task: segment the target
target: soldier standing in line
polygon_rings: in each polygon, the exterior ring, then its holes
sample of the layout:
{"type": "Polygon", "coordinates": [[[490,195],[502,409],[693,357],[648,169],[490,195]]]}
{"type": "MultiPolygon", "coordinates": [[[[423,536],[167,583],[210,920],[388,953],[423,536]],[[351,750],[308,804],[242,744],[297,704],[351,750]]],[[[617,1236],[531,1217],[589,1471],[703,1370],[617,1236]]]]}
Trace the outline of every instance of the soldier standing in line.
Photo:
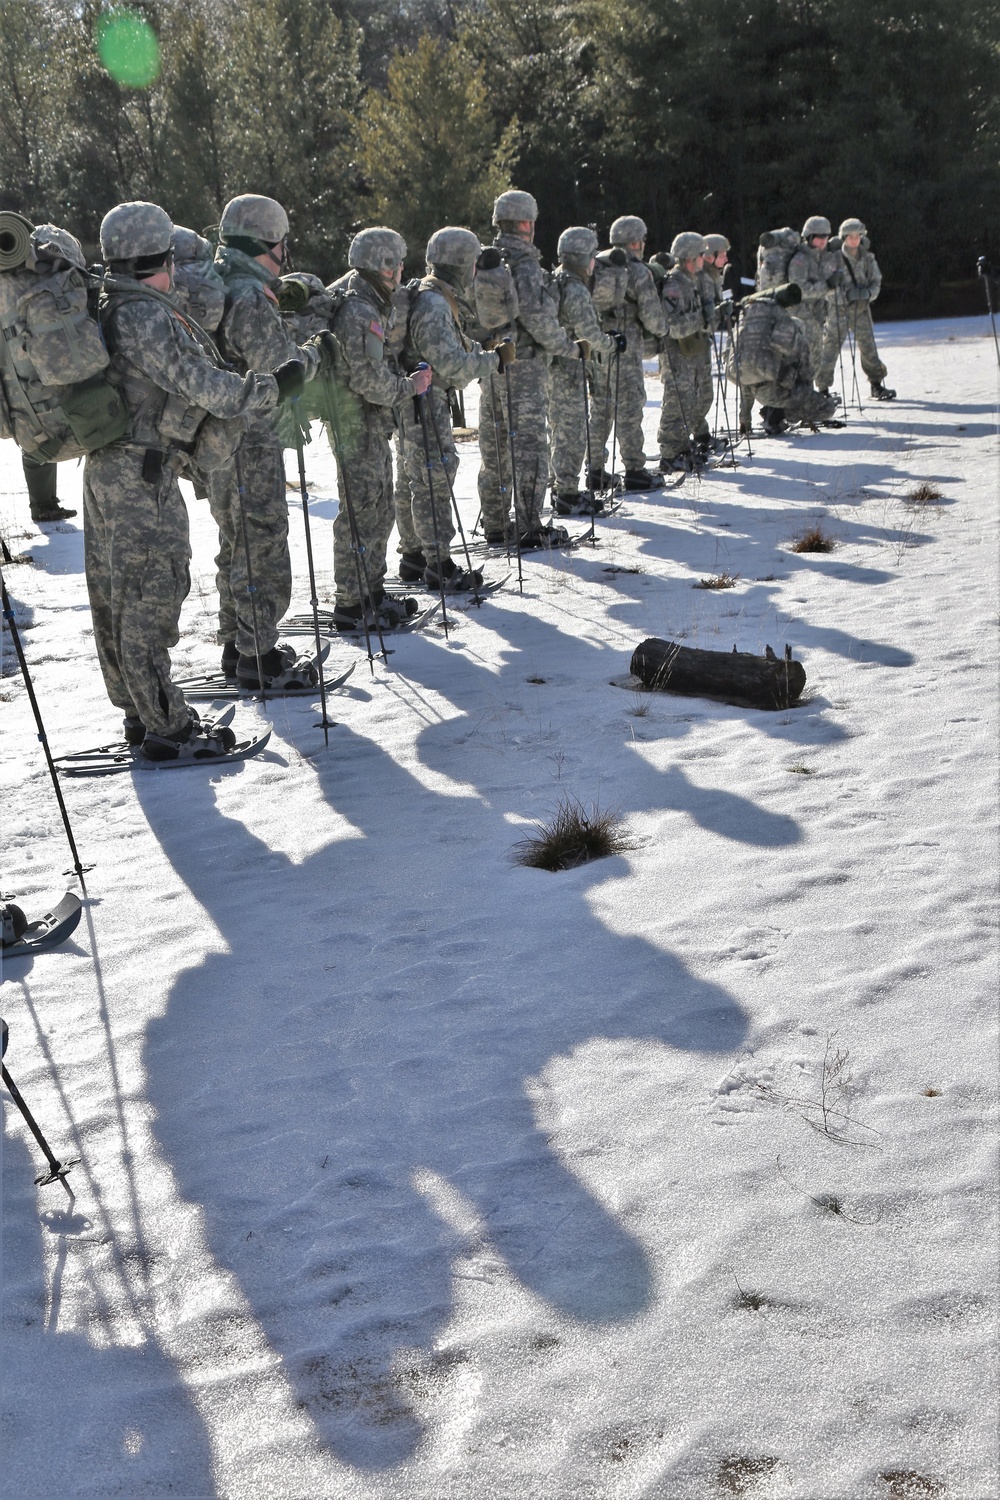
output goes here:
{"type": "MultiPolygon", "coordinates": [[[[654,275],[643,259],[647,232],[646,224],[638,216],[626,215],[615,220],[610,229],[611,246],[623,250],[628,258],[627,268],[628,280],[623,306],[623,320],[620,330],[626,339],[626,348],[618,357],[619,371],[614,375],[614,360],[601,367],[609,379],[617,378],[619,386],[617,420],[618,440],[625,472],[625,489],[648,490],[655,485],[654,477],[646,470],[643,428],[646,394],[643,364],[647,339],[659,342],[666,330],[663,307],[654,275]]],[[[607,460],[607,442],[612,414],[600,377],[595,384],[594,417],[592,440],[595,469],[607,460]]]]}
{"type": "Polygon", "coordinates": [[[160,206],[140,202],[120,205],[106,214],[99,233],[106,269],[98,310],[111,358],[109,376],[123,396],[131,422],[128,436],[87,455],[84,476],[85,560],[97,651],[110,699],[125,715],[125,738],[150,760],[209,759],[227,753],[234,744],[233,731],[202,726],[171,679],[169,650],[177,642],[180,610],[190,585],[187,515],[176,475],[192,454],[196,461],[214,417],[231,420],[273,411],[278,401],[302,390],[303,366],[295,361],[270,375],[237,374],[220,367],[207,340],[204,346],[170,298],[172,222],[160,206]]]}
{"type": "Polygon", "coordinates": [[[482,464],[480,487],[487,541],[502,542],[505,534],[492,524],[501,510],[501,478],[498,463],[507,464],[507,418],[516,435],[514,456],[518,507],[515,519],[521,550],[558,545],[569,539],[565,528],[542,522],[549,472],[549,446],[546,420],[547,364],[553,355],[579,359],[579,348],[558,320],[541,264],[541,254],[533,242],[538,209],[532,194],[512,189],[496,198],[492,220],[498,231],[494,243],[511,275],[516,293],[517,312],[512,327],[517,359],[508,366],[515,411],[506,412],[506,393],[496,402],[482,401],[480,411],[480,445],[482,464]]]}
{"type": "MultiPolygon", "coordinates": [[[[733,291],[726,284],[729,262],[730,242],[723,234],[714,233],[704,236],[706,251],[701,277],[710,336],[708,351],[709,361],[709,378],[720,369],[718,350],[714,338],[715,332],[729,330],[732,325],[733,291]]],[[[722,452],[729,446],[728,437],[718,437],[699,444],[707,451],[722,452]]]]}
{"type": "Polygon", "coordinates": [[[866,228],[858,218],[850,218],[841,223],[838,233],[839,247],[847,277],[836,289],[828,314],[822,349],[816,372],[816,385],[821,391],[829,390],[842,344],[849,331],[854,337],[864,373],[869,378],[872,398],[882,401],[894,400],[896,392],[884,386],[887,370],[879,355],[875,339],[870,308],[880,293],[882,279],[879,266],[870,248],[866,228]]]}
{"type": "Polygon", "coordinates": [[[802,300],[798,316],[805,330],[814,369],[819,366],[828,306],[832,291],[843,281],[845,273],[839,256],[829,250],[831,227],[829,220],[819,215],[807,218],[802,230],[802,243],[788,262],[787,281],[796,283],[801,287],[802,300]]]}
{"type": "Polygon", "coordinates": [[[409,402],[402,408],[404,461],[412,500],[409,515],[397,515],[403,552],[399,572],[403,582],[421,579],[431,590],[468,591],[482,583],[482,573],[460,568],[452,558],[450,545],[455,533],[449,486],[458,474],[459,460],[453,437],[450,392],[463,389],[475,379],[488,379],[500,369],[500,357],[469,338],[464,329],[475,321],[473,282],[481,246],[477,236],[467,228],[448,226],[433,233],[426,247],[427,275],[412,288],[404,349],[405,366],[412,369],[422,362],[433,368],[433,379],[424,400],[429,455],[419,414],[409,402]]]}
{"type": "Polygon", "coordinates": [[[705,250],[705,238],[694,232],[684,232],[675,237],[670,252],[676,262],[661,284],[666,331],[660,361],[663,394],[658,432],[661,472],[689,472],[696,462],[706,457],[711,440],[706,418],[713,399],[711,359],[711,342],[715,316],[714,297],[706,295],[702,278],[705,250]]]}
{"type": "Polygon", "coordinates": [[[560,264],[552,280],[559,291],[559,321],[576,343],[577,357],[555,356],[550,373],[549,414],[552,468],[554,476],[554,509],[557,515],[602,513],[605,502],[593,493],[581,494],[579,488],[580,471],[587,457],[587,421],[585,413],[588,385],[592,380],[593,356],[603,356],[607,364],[616,348],[627,343],[619,332],[603,332],[590,292],[599,240],[594,229],[579,225],[563,231],[556,246],[560,264]]]}
{"type": "Polygon", "coordinates": [[[335,626],[344,632],[355,632],[364,626],[393,629],[418,608],[414,600],[388,601],[385,595],[386,550],[394,519],[392,459],[389,437],[395,426],[393,409],[429,389],[433,372],[428,368],[404,377],[386,356],[387,335],[395,315],[394,296],[400,285],[407,248],[402,236],[388,227],[377,226],[364,229],[351,241],[348,255],[349,273],[330,289],[340,297],[330,325],[334,352],[328,420],[334,422],[340,503],[334,524],[335,626]],[[356,551],[351,528],[352,511],[362,555],[356,551]]]}
{"type": "MultiPolygon", "coordinates": [[[[223,672],[248,689],[258,688],[257,646],[267,689],[273,693],[312,685],[317,673],[291,645],[280,643],[278,625],[292,597],[283,444],[274,412],[267,412],[253,418],[231,464],[209,476],[209,501],[221,536],[217,561],[223,672]],[[246,550],[242,534],[245,519],[255,591],[258,640],[255,644],[253,613],[248,603],[246,550]]],[[[288,217],[281,205],[271,198],[249,194],[232,198],[223,211],[216,265],[227,290],[225,308],[218,330],[219,347],[230,364],[241,373],[272,371],[294,359],[303,362],[306,380],[313,377],[323,358],[318,340],[298,346],[289,335],[278,306],[279,277],[287,259],[288,217]]]]}

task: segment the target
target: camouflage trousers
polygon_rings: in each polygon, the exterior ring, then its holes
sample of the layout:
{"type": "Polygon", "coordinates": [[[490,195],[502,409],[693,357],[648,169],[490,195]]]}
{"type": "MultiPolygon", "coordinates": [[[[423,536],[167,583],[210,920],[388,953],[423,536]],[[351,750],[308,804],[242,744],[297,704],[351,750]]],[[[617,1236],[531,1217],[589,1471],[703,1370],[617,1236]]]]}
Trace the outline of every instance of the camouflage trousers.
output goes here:
{"type": "Polygon", "coordinates": [[[398,425],[392,441],[395,480],[393,494],[393,505],[398,536],[398,552],[403,553],[414,553],[420,550],[420,542],[414,528],[410,482],[406,472],[402,435],[398,425]]]}
{"type": "Polygon", "coordinates": [[[516,481],[518,506],[517,523],[521,535],[538,527],[545,502],[548,480],[549,453],[546,417],[548,373],[542,358],[518,358],[508,368],[514,410],[511,416],[511,427],[515,434],[514,473],[512,477],[507,438],[507,390],[505,376],[500,374],[481,381],[479,440],[481,464],[478,485],[485,530],[500,531],[508,527],[514,477],[516,481]]]}
{"type": "Polygon", "coordinates": [[[109,698],[125,715],[139,718],[146,729],[158,734],[174,734],[188,722],[187,704],[180,689],[172,682],[169,651],[179,640],[178,623],[182,604],[190,588],[188,515],[173,470],[167,466],[154,482],[142,478],[146,449],[113,445],[87,456],[83,485],[86,576],[98,656],[109,698]]]}
{"type": "Polygon", "coordinates": [[[292,582],[288,543],[288,510],[283,450],[277,441],[249,444],[244,440],[237,451],[234,465],[211,472],[207,478],[209,504],[220,533],[216,580],[220,599],[218,642],[235,642],[241,655],[255,655],[253,613],[248,587],[246,554],[249,549],[261,655],[271,650],[278,640],[278,625],[289,607],[292,582]],[[248,548],[244,546],[237,472],[242,476],[248,548]]]}
{"type": "Polygon", "coordinates": [[[386,551],[394,520],[392,451],[379,412],[370,412],[367,419],[368,432],[359,435],[360,441],[351,443],[351,453],[337,456],[339,506],[333,525],[334,578],[338,606],[359,605],[362,601],[361,590],[377,597],[381,594],[386,568],[386,551]],[[359,559],[352,537],[348,501],[353,512],[362,551],[359,559]],[[359,588],[359,561],[361,581],[359,588]]]}
{"type": "Polygon", "coordinates": [[[776,381],[743,387],[743,392],[761,405],[779,409],[789,422],[825,420],[831,416],[835,408],[832,398],[824,395],[816,389],[801,365],[791,370],[780,372],[776,381]]]}
{"type": "MultiPolygon", "coordinates": [[[[590,381],[587,377],[592,366],[580,360],[572,361],[560,358],[556,360],[550,370],[549,421],[551,433],[551,464],[557,494],[573,494],[578,492],[581,469],[587,461],[587,414],[590,410],[590,381]]],[[[594,455],[593,441],[590,454],[594,455]]]]}
{"type": "Polygon", "coordinates": [[[410,530],[417,543],[417,547],[404,547],[403,551],[420,551],[428,561],[436,560],[436,545],[443,563],[450,555],[450,544],[455,534],[449,479],[453,485],[459,466],[459,457],[454,443],[450,408],[446,392],[433,385],[428,392],[425,404],[431,465],[429,474],[422,427],[414,418],[412,403],[408,403],[403,412],[403,453],[410,497],[410,530]]]}
{"type": "Polygon", "coordinates": [[[591,451],[594,468],[606,467],[608,460],[608,442],[615,419],[615,399],[617,393],[617,446],[626,471],[638,471],[645,467],[643,420],[646,398],[642,343],[617,356],[611,354],[593,362],[591,414],[591,451]]]}
{"type": "Polygon", "coordinates": [[[678,345],[677,340],[669,340],[667,352],[659,356],[659,364],[663,390],[660,418],[657,433],[661,462],[669,462],[688,449],[691,439],[708,432],[707,414],[711,410],[714,397],[712,374],[712,348],[708,339],[700,339],[697,351],[686,355],[678,345]]]}
{"type": "Polygon", "coordinates": [[[825,299],[804,301],[794,311],[793,315],[801,324],[806,335],[813,369],[817,368],[820,361],[824,340],[827,315],[827,303],[825,299]]]}
{"type": "Polygon", "coordinates": [[[845,339],[850,335],[859,356],[864,373],[872,384],[881,384],[889,373],[878,355],[869,304],[849,303],[830,307],[820,357],[815,363],[816,373],[815,385],[822,390],[829,389],[833,381],[838,357],[845,339]]]}

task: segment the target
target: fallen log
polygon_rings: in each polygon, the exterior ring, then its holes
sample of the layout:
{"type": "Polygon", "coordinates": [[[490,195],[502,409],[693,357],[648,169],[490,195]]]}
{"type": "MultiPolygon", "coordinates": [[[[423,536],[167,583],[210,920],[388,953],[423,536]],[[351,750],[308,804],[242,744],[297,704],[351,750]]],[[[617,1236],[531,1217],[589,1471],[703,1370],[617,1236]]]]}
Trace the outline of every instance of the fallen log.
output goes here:
{"type": "Polygon", "coordinates": [[[770,710],[784,709],[796,703],[805,687],[806,674],[801,662],[792,659],[791,648],[786,645],[784,656],[779,659],[768,645],[764,656],[737,651],[735,647],[731,653],[689,648],[676,643],[650,637],[636,648],[630,663],[631,673],[649,689],[710,698],[770,710]]]}

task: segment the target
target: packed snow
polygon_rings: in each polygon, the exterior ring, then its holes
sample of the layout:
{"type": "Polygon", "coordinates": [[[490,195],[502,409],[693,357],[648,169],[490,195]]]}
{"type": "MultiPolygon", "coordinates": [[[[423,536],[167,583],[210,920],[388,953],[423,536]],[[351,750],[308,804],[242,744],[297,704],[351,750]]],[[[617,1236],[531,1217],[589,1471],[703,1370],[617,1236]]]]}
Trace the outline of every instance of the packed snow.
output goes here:
{"type": "MultiPolygon", "coordinates": [[[[526,558],[491,599],[389,643],[389,666],[337,639],[325,670],[357,669],[332,700],[328,750],[310,699],[271,701],[271,745],[247,763],[61,783],[87,875],[84,921],[63,947],[5,963],[0,1001],[11,1032],[5,1063],[58,1154],[81,1158],[62,1186],[33,1187],[42,1158],[5,1091],[3,1095],[3,1488],[9,1497],[150,1496],[372,1500],[697,1500],[745,1494],[755,1500],[990,1500],[1000,1492],[996,1423],[996,936],[998,360],[986,318],[879,327],[896,402],[849,411],[847,428],[754,442],[753,455],[659,495],[630,494],[590,548],[526,558]],[[809,675],[804,702],[782,713],[635,689],[628,660],[647,635],[723,651],[792,648],[809,675]],[[511,850],[567,798],[621,813],[629,852],[559,874],[518,866],[511,850]],[[817,521],[836,545],[829,554],[794,553],[793,540],[817,521]],[[727,572],[732,588],[697,588],[727,572]]],[[[0,453],[0,528],[34,563],[4,569],[54,754],[118,737],[92,645],[79,519],[40,534],[31,526],[16,448],[0,453]]],[[[78,885],[9,637],[3,637],[3,890],[36,915],[78,885]]],[[[207,506],[189,495],[194,559],[175,673],[215,669],[214,532],[207,506]]],[[[306,453],[321,602],[329,608],[335,468],[319,427],[306,453]]],[[[476,522],[476,443],[464,441],[458,489],[468,530],[476,522]]],[[[298,611],[308,600],[301,505],[289,488],[298,611]]],[[[82,469],[64,465],[59,497],[80,510],[82,469]]],[[[658,386],[650,365],[646,427],[654,455],[658,386]]],[[[265,715],[247,702],[234,725],[251,730],[265,715]]]]}

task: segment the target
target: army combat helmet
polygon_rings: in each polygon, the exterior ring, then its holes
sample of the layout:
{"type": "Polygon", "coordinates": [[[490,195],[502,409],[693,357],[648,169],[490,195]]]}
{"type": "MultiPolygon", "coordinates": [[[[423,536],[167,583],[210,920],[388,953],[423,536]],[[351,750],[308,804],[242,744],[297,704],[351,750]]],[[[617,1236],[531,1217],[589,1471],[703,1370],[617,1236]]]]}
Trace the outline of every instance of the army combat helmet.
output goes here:
{"type": "MultiPolygon", "coordinates": [[[[219,236],[222,244],[239,250],[252,257],[263,254],[286,241],[289,233],[289,220],[286,212],[280,203],[269,197],[252,194],[244,194],[231,199],[224,208],[219,228],[219,236]]],[[[284,251],[280,258],[274,257],[280,265],[285,261],[284,251]]]]}
{"type": "Polygon", "coordinates": [[[858,234],[863,235],[867,234],[866,227],[860,219],[856,218],[847,218],[839,226],[838,234],[841,239],[845,238],[849,234],[858,234]]]}
{"type": "Polygon", "coordinates": [[[538,219],[538,206],[534,197],[526,191],[511,189],[499,195],[494,202],[492,222],[495,226],[529,221],[533,223],[538,219]]]}
{"type": "Polygon", "coordinates": [[[617,218],[610,227],[610,241],[612,245],[624,246],[640,241],[645,241],[648,234],[647,226],[640,217],[632,215],[627,215],[617,218]]]}
{"type": "Polygon", "coordinates": [[[100,243],[103,261],[114,271],[140,277],[155,273],[169,263],[172,247],[173,224],[165,211],[157,205],[141,200],[118,205],[106,214],[100,226],[100,243]]]}
{"type": "Polygon", "coordinates": [[[699,256],[705,255],[707,251],[706,240],[701,234],[689,231],[678,234],[673,241],[670,248],[670,252],[677,262],[688,261],[693,261],[699,256]]]}
{"type": "Polygon", "coordinates": [[[426,262],[432,266],[451,266],[464,268],[473,266],[481,253],[482,247],[476,234],[464,227],[446,226],[436,231],[428,241],[426,249],[426,262]]]}
{"type": "Polygon", "coordinates": [[[408,246],[402,236],[386,226],[374,226],[361,231],[352,239],[348,253],[348,265],[354,269],[377,273],[394,273],[405,260],[408,246]]]}
{"type": "Polygon", "coordinates": [[[813,215],[806,220],[802,230],[802,239],[808,242],[812,237],[830,237],[832,231],[830,222],[825,216],[813,215]]]}
{"type": "Polygon", "coordinates": [[[596,255],[599,243],[597,233],[588,226],[573,226],[563,231],[558,240],[557,251],[559,261],[572,269],[586,272],[596,255]]]}

